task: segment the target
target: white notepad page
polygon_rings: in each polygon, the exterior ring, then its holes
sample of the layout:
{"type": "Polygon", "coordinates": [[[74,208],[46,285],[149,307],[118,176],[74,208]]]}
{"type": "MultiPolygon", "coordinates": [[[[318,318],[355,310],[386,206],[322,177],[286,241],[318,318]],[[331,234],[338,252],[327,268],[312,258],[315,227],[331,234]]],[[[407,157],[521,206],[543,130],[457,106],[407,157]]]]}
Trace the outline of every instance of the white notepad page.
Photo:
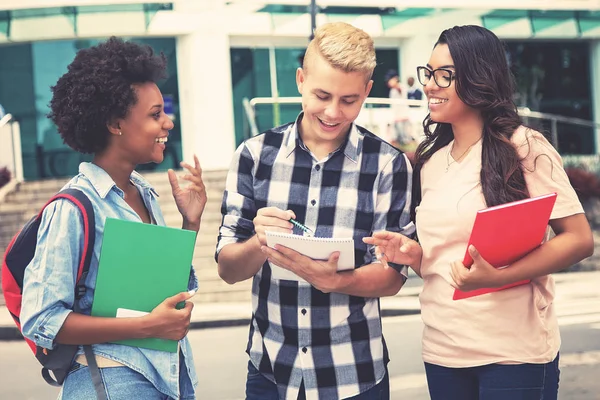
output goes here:
{"type": "MultiPolygon", "coordinates": [[[[353,269],[355,264],[354,247],[354,242],[352,238],[322,238],[305,236],[278,232],[266,231],[267,245],[272,248],[278,244],[287,247],[313,259],[318,260],[327,260],[331,254],[336,251],[340,251],[340,256],[338,264],[338,271],[348,270],[353,269]]],[[[301,282],[307,282],[295,274],[270,262],[272,273],[272,279],[281,280],[291,280],[301,282]]]]}

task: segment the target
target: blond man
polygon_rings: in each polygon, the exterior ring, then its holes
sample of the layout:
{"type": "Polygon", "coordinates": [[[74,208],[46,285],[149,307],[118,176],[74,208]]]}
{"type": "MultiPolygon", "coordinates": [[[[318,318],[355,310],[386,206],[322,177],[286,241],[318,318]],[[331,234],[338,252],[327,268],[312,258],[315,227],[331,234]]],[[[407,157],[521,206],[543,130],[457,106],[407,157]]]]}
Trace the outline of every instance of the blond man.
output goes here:
{"type": "Polygon", "coordinates": [[[306,51],[302,68],[297,69],[296,80],[302,99],[302,111],[295,121],[272,129],[241,144],[235,154],[227,180],[222,209],[224,214],[217,247],[217,258],[220,277],[231,284],[253,278],[253,311],[247,350],[249,357],[246,396],[247,400],[292,399],[389,399],[388,357],[382,334],[378,297],[396,295],[406,279],[406,268],[399,265],[383,265],[377,261],[374,249],[360,240],[372,232],[386,229],[412,235],[409,219],[411,168],[406,156],[354,122],[373,84],[371,77],[376,63],[373,41],[366,32],[344,23],[333,23],[320,26],[306,51]],[[326,260],[313,260],[285,247],[274,249],[267,247],[265,231],[274,231],[302,234],[289,220],[299,221],[320,237],[353,237],[355,245],[355,269],[336,273],[339,253],[335,252],[326,260]]]}

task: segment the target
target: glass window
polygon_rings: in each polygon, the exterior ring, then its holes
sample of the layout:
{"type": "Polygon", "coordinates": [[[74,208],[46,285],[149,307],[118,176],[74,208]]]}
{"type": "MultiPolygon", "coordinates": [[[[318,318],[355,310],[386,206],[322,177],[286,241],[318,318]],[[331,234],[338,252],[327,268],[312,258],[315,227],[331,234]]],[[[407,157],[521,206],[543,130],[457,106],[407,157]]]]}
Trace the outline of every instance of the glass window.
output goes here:
{"type": "MultiPolygon", "coordinates": [[[[271,93],[271,82],[269,58],[269,49],[233,48],[231,52],[231,62],[236,142],[236,146],[251,135],[250,126],[243,105],[243,98],[251,99],[257,97],[273,97],[271,93]]],[[[277,75],[277,87],[279,97],[299,97],[295,77],[297,68],[301,65],[305,48],[276,48],[275,52],[277,75]]],[[[259,133],[278,125],[294,121],[301,109],[301,104],[270,104],[260,104],[255,107],[255,120],[259,133]]],[[[376,50],[377,64],[373,76],[374,83],[370,97],[388,97],[389,90],[383,78],[389,69],[398,69],[398,50],[394,49],[376,50]]]]}
{"type": "MultiPolygon", "coordinates": [[[[54,125],[47,117],[52,94],[50,88],[66,70],[78,50],[92,46],[105,39],[87,39],[83,40],[44,41],[25,44],[0,46],[0,104],[20,122],[24,170],[25,179],[71,176],[77,173],[79,162],[91,160],[91,155],[82,155],[72,150],[64,144],[54,125]]],[[[178,168],[181,157],[181,132],[179,124],[179,104],[177,74],[176,46],[174,38],[135,38],[134,41],[150,45],[156,52],[162,51],[168,59],[168,79],[158,83],[163,94],[172,104],[172,112],[175,122],[175,126],[171,133],[164,162],[158,165],[154,164],[139,166],[138,170],[165,170],[173,167],[178,168]]]]}
{"type": "MultiPolygon", "coordinates": [[[[588,43],[584,41],[565,41],[557,42],[535,41],[512,41],[507,43],[507,55],[516,80],[516,92],[515,101],[519,107],[527,107],[533,111],[583,119],[592,121],[592,98],[590,86],[590,57],[588,43]]],[[[558,124],[558,149],[561,153],[576,154],[595,154],[594,135],[592,128],[569,124],[558,124]]],[[[540,125],[538,120],[530,118],[527,122],[549,134],[551,128],[548,120],[540,125]]]]}

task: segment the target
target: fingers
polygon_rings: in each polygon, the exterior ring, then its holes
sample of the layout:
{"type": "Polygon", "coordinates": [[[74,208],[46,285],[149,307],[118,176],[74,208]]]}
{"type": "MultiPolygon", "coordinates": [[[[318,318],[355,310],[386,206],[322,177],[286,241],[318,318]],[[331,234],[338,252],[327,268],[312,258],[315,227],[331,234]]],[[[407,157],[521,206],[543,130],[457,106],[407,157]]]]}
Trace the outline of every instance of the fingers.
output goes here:
{"type": "Polygon", "coordinates": [[[288,220],[295,217],[293,211],[289,210],[285,211],[275,207],[267,207],[258,210],[257,215],[253,221],[256,232],[270,230],[288,233],[293,229],[293,224],[288,220]]]}
{"type": "Polygon", "coordinates": [[[172,188],[173,192],[174,192],[180,189],[180,188],[175,171],[171,169],[169,169],[168,172],[168,176],[169,182],[172,188]]]}
{"type": "Polygon", "coordinates": [[[163,303],[169,306],[175,307],[176,304],[185,301],[189,299],[195,295],[196,291],[184,291],[186,292],[181,292],[177,294],[166,299],[163,303]]]}
{"type": "Polygon", "coordinates": [[[194,166],[191,165],[185,162],[180,162],[180,166],[188,171],[190,173],[183,176],[182,179],[189,181],[196,185],[202,189],[204,189],[204,184],[202,178],[202,169],[198,158],[194,153],[194,166]]]}
{"type": "Polygon", "coordinates": [[[480,254],[476,248],[472,245],[470,245],[468,249],[469,253],[473,259],[475,261],[480,259],[480,254]]]}
{"type": "Polygon", "coordinates": [[[455,263],[451,263],[450,274],[452,282],[450,282],[451,286],[455,288],[455,289],[459,289],[459,282],[460,280],[458,276],[457,277],[458,272],[457,272],[455,263]]]}
{"type": "Polygon", "coordinates": [[[415,241],[407,238],[408,240],[400,246],[400,251],[407,254],[411,253],[413,251],[418,251],[420,247],[420,245],[415,241]]]}
{"type": "Polygon", "coordinates": [[[265,207],[257,210],[257,215],[268,217],[278,218],[284,220],[288,221],[292,218],[296,219],[295,213],[291,210],[283,210],[279,208],[275,207],[265,207]]]}

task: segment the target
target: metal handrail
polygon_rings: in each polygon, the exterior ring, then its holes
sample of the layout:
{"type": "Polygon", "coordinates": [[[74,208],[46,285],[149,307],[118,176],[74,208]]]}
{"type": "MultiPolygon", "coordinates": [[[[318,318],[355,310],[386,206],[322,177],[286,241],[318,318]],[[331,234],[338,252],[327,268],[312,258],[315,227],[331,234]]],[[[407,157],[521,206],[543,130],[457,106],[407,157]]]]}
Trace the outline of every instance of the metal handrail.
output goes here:
{"type": "MultiPolygon", "coordinates": [[[[548,120],[550,123],[550,130],[551,142],[558,149],[558,123],[567,123],[580,126],[593,128],[600,132],[600,123],[583,119],[542,112],[532,111],[526,107],[519,107],[518,112],[521,117],[548,120]]],[[[427,108],[427,103],[426,99],[420,100],[385,98],[376,98],[370,97],[365,100],[363,108],[369,108],[368,105],[400,105],[409,106],[415,109],[419,108],[426,112],[427,108]]],[[[301,104],[301,97],[256,97],[246,101],[246,108],[249,104],[252,114],[252,122],[255,126],[255,107],[260,104],[272,104],[276,102],[280,104],[301,104]]],[[[258,128],[251,129],[253,137],[258,133],[258,128]]],[[[249,112],[246,117],[251,118],[249,112]]]]}

